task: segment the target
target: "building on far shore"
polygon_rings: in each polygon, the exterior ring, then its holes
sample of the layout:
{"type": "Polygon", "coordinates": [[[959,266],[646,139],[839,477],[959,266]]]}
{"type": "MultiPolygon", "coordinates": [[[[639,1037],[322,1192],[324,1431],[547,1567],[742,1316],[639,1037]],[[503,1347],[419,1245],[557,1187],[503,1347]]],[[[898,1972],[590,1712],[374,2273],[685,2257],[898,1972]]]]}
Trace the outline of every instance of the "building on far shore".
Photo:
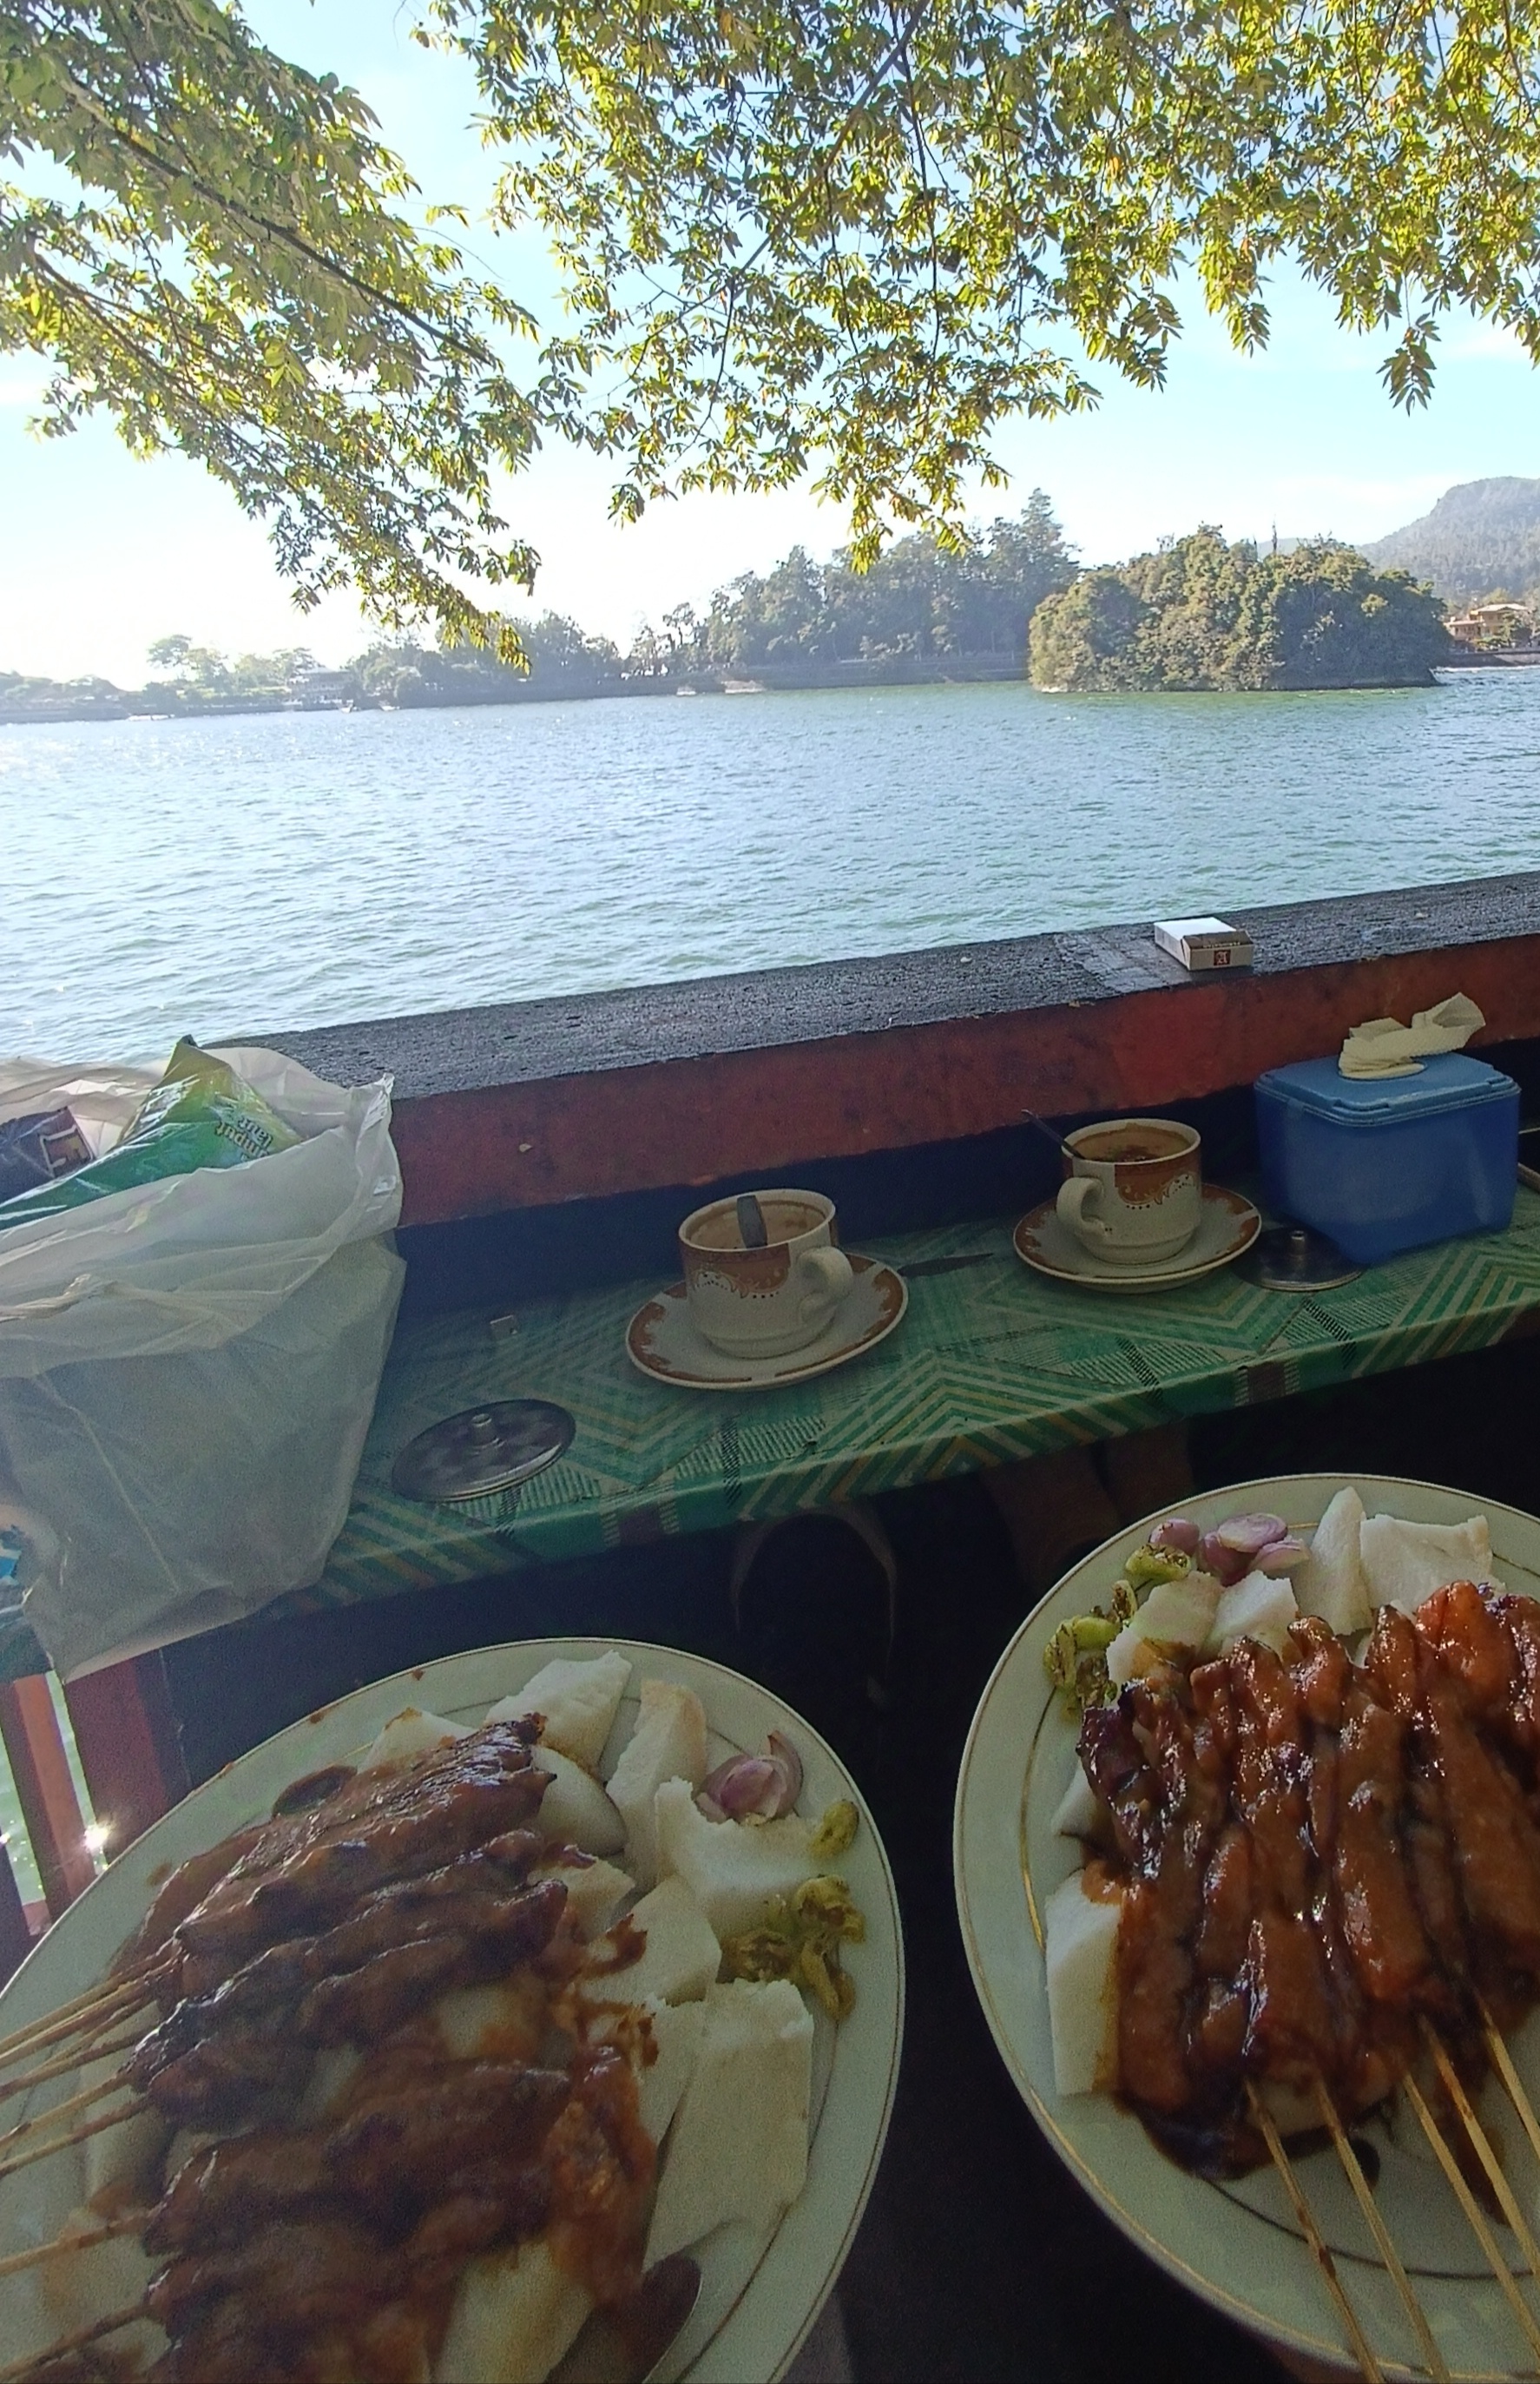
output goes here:
{"type": "Polygon", "coordinates": [[[1502,601],[1470,606],[1465,613],[1450,617],[1446,624],[1450,636],[1457,643],[1469,648],[1500,648],[1529,647],[1536,642],[1536,616],[1533,608],[1522,603],[1502,601]]]}

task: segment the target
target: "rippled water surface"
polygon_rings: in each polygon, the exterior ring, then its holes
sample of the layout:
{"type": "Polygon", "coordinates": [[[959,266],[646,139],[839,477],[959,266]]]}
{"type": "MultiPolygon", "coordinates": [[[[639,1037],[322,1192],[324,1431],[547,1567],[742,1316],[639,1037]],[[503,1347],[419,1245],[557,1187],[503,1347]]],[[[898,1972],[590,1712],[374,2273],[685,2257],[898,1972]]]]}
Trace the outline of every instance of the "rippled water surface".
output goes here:
{"type": "Polygon", "coordinates": [[[1540,866],[1540,671],[1460,675],[1429,690],[1332,695],[1063,698],[1012,685],[572,703],[393,714],[319,714],[0,729],[0,1049],[61,1056],[160,1057],[180,1031],[209,1039],[348,1020],[1540,866]]]}

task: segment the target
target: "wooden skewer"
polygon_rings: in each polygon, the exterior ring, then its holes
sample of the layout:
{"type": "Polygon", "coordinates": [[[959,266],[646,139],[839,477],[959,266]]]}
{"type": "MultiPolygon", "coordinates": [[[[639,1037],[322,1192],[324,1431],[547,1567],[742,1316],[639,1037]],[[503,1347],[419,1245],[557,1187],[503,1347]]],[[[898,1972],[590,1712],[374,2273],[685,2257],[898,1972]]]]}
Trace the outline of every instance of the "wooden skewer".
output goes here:
{"type": "Polygon", "coordinates": [[[136,2211],[76,2233],[66,2233],[39,2245],[0,2258],[0,2278],[41,2266],[52,2259],[82,2252],[126,2234],[136,2233],[145,2223],[145,2212],[136,2211]]]}
{"type": "Polygon", "coordinates": [[[44,2128],[55,2127],[109,2094],[121,2091],[126,2082],[119,2071],[82,2090],[60,2103],[51,2105],[22,2119],[0,2135],[0,2154],[27,2137],[44,2128]]]}
{"type": "Polygon", "coordinates": [[[117,1983],[110,1992],[98,1990],[92,1997],[80,1999],[42,2021],[0,2043],[0,2065],[7,2066],[23,2055],[39,2052],[52,2044],[81,2034],[97,2033],[110,2021],[150,2002],[150,1993],[143,1982],[117,1983]]]}
{"type": "Polygon", "coordinates": [[[1540,2327],[1524,2301],[1486,2220],[1410,2071],[1402,2079],[1403,2089],[1486,2257],[1493,2273],[1536,2358],[1540,2360],[1540,2327]]]}
{"type": "MultiPolygon", "coordinates": [[[[40,2159],[70,2147],[139,2115],[147,2106],[143,2098],[138,2098],[128,2107],[90,2119],[63,2134],[29,2146],[0,2165],[1,2180],[40,2159]]],[[[3,2371],[0,2371],[0,2384],[3,2384],[3,2371]]]]}
{"type": "Polygon", "coordinates": [[[130,1990],[136,1990],[135,2002],[148,2001],[153,1965],[104,1981],[0,2041],[0,2065],[7,2065],[22,2053],[89,2025],[89,2017],[96,2005],[126,1996],[130,1990]]]}
{"type": "Polygon", "coordinates": [[[1520,2078],[1505,2041],[1497,2028],[1484,1999],[1478,2005],[1486,2048],[1524,2129],[1536,2158],[1540,2160],[1540,2122],[1520,2078]]]}
{"type": "MultiPolygon", "coordinates": [[[[1336,2271],[1331,2252],[1322,2236],[1274,2122],[1253,2085],[1248,2080],[1247,2093],[1252,2115],[1263,2137],[1275,2167],[1340,2317],[1365,2384],[1385,2384],[1385,2374],[1354,2311],[1336,2271]]],[[[4,2373],[0,2371],[0,2384],[7,2384],[4,2373]]]]}
{"type": "Polygon", "coordinates": [[[1420,2344],[1426,2367],[1437,2384],[1451,2384],[1449,2370],[1385,2222],[1360,2163],[1323,2080],[1315,2081],[1318,2104],[1344,2168],[1385,2267],[1397,2288],[1420,2344]]]}
{"type": "Polygon", "coordinates": [[[1499,2163],[1495,2148],[1477,2117],[1447,2051],[1426,2018],[1422,2026],[1441,2076],[1522,2253],[1532,2277],[1540,2282],[1540,2248],[1499,2163]]]}
{"type": "Polygon", "coordinates": [[[0,2084],[0,2101],[12,2099],[56,2077],[82,2069],[97,2062],[132,2050],[141,2041],[141,2032],[137,2030],[105,2044],[94,2039],[81,2050],[62,2055],[34,2070],[0,2084]]]}
{"type": "Polygon", "coordinates": [[[47,2364],[73,2351],[83,2349],[108,2334],[120,2329],[149,2315],[143,2299],[56,2340],[40,2351],[27,2354],[0,2368],[0,2384],[16,2384],[47,2364]]]}

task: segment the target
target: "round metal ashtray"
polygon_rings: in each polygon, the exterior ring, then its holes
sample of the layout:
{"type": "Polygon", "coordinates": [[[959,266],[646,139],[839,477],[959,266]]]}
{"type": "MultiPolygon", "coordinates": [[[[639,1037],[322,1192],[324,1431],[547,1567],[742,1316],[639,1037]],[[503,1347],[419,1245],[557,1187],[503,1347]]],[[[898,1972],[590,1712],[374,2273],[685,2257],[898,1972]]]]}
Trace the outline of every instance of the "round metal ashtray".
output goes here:
{"type": "Polygon", "coordinates": [[[557,1460],[570,1446],[577,1427],[573,1416],[559,1405],[543,1399],[527,1398],[487,1403],[451,1416],[415,1437],[397,1454],[390,1475],[392,1490],[408,1498],[435,1503],[465,1501],[513,1490],[557,1460]]]}
{"type": "Polygon", "coordinates": [[[1261,1287],[1306,1294],[1338,1286],[1356,1279],[1364,1270],[1352,1262],[1332,1239],[1311,1228],[1296,1224],[1283,1224],[1265,1229],[1237,1264],[1236,1272],[1261,1287]]]}

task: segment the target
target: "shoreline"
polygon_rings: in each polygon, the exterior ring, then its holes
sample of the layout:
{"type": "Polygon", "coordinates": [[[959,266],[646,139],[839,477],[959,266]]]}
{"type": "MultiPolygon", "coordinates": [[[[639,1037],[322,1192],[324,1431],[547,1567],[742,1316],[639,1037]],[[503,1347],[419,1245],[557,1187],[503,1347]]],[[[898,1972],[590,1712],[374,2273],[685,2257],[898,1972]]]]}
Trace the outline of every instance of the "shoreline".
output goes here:
{"type": "MultiPolygon", "coordinates": [[[[1053,695],[1066,690],[1034,687],[1023,664],[992,657],[958,657],[944,665],[906,658],[832,664],[817,667],[764,664],[741,673],[693,672],[631,679],[495,690],[483,696],[463,688],[404,704],[365,697],[303,702],[279,699],[216,700],[168,709],[124,692],[121,698],[31,706],[0,703],[0,726],[51,726],[93,722],[190,722],[206,718],[263,717],[307,714],[513,708],[533,703],[650,700],[810,691],[862,691],[882,688],[987,684],[1018,685],[1029,692],[1053,695]]],[[[1442,672],[1540,666],[1540,650],[1441,658],[1427,678],[1254,690],[1186,689],[1115,691],[1155,695],[1316,693],[1399,690],[1436,685],[1442,672]]]]}
{"type": "Polygon", "coordinates": [[[1025,659],[961,655],[954,657],[854,659],[820,664],[761,664],[730,671],[697,670],[609,679],[574,679],[478,692],[473,685],[424,693],[407,703],[361,695],[331,696],[308,701],[280,698],[214,699],[168,707],[160,689],[152,700],[140,691],[120,690],[71,702],[43,702],[30,705],[0,701],[0,726],[55,726],[80,721],[169,720],[330,713],[499,708],[542,702],[638,700],[922,685],[1028,683],[1025,659]]]}

